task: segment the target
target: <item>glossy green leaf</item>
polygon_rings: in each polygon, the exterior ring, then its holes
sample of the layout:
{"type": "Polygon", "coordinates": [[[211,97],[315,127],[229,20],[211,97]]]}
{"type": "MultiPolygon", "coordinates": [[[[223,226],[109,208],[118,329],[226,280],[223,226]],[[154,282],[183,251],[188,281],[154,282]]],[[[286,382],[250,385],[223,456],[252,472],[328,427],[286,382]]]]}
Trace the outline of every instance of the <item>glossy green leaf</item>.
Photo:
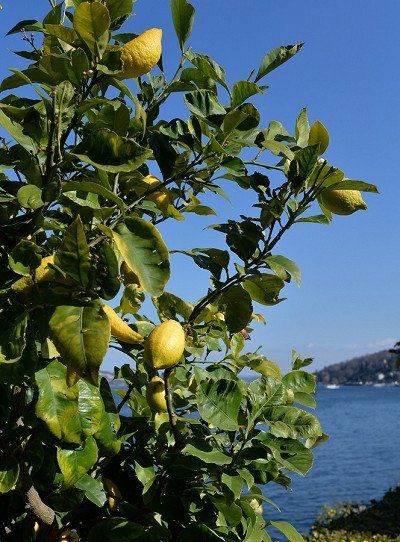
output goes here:
{"type": "Polygon", "coordinates": [[[68,449],[58,448],[57,453],[57,461],[63,476],[63,484],[65,488],[71,487],[94,466],[98,458],[98,450],[95,439],[92,437],[88,437],[80,448],[76,449],[68,449]]]}
{"type": "Polygon", "coordinates": [[[178,38],[179,44],[182,51],[184,50],[184,46],[190,35],[193,27],[195,11],[194,7],[186,0],[171,0],[171,10],[173,22],[176,34],[178,38]]]}
{"type": "Polygon", "coordinates": [[[264,409],[264,417],[270,426],[270,430],[273,435],[280,437],[286,437],[295,438],[299,437],[304,438],[320,436],[322,432],[321,426],[318,420],[311,414],[295,407],[287,406],[273,406],[264,409]]]}
{"type": "Polygon", "coordinates": [[[310,129],[307,113],[307,109],[303,108],[300,112],[295,125],[295,134],[297,143],[299,147],[304,147],[308,145],[310,129]]]}
{"type": "Polygon", "coordinates": [[[80,377],[86,377],[93,385],[98,385],[98,378],[99,368],[108,349],[110,338],[110,324],[108,318],[101,308],[100,304],[80,307],[76,306],[58,306],[51,317],[49,325],[52,338],[57,348],[67,365],[68,371],[67,379],[70,386],[76,383],[80,377]]]}
{"type": "Polygon", "coordinates": [[[0,454],[0,493],[6,493],[14,489],[19,477],[20,468],[17,459],[14,457],[9,455],[5,456],[0,454]]]}
{"type": "Polygon", "coordinates": [[[311,127],[310,129],[308,143],[309,146],[315,145],[319,145],[319,154],[321,155],[325,152],[329,145],[329,134],[326,128],[321,122],[317,120],[311,127]]]}
{"type": "Polygon", "coordinates": [[[279,47],[274,49],[265,55],[260,64],[255,80],[256,83],[262,78],[273,70],[275,69],[294,56],[298,52],[302,49],[303,43],[298,43],[300,44],[288,45],[279,47]]]}
{"type": "Polygon", "coordinates": [[[198,439],[199,440],[193,440],[185,446],[185,447],[182,451],[182,453],[190,455],[196,457],[206,463],[209,463],[217,465],[226,465],[231,463],[232,459],[229,455],[223,452],[217,448],[206,442],[198,439]]]}
{"type": "Polygon", "coordinates": [[[305,371],[295,370],[288,373],[284,376],[282,380],[285,385],[290,388],[295,392],[314,393],[316,385],[316,376],[305,371]]]}
{"type": "Polygon", "coordinates": [[[168,250],[158,230],[149,222],[143,219],[136,217],[131,217],[126,219],[124,223],[120,223],[113,232],[113,237],[119,251],[131,270],[138,276],[141,286],[153,296],[157,297],[161,295],[170,276],[170,267],[168,250]]]}
{"type": "Polygon", "coordinates": [[[74,485],[85,493],[85,497],[98,507],[100,508],[105,505],[106,500],[106,496],[103,485],[99,480],[94,478],[88,474],[84,474],[74,485]]]}
{"type": "Polygon", "coordinates": [[[8,320],[4,314],[0,315],[0,364],[14,364],[20,359],[23,353],[26,343],[27,317],[25,313],[20,313],[15,318],[8,320]]]}
{"type": "Polygon", "coordinates": [[[289,523],[284,521],[270,521],[270,524],[280,531],[290,542],[304,542],[304,540],[300,533],[289,523]]]}
{"type": "Polygon", "coordinates": [[[248,292],[253,300],[264,305],[273,305],[279,303],[279,294],[284,285],[283,279],[271,274],[261,274],[259,275],[255,275],[245,280],[243,284],[244,289],[248,292]]]}
{"type": "Polygon", "coordinates": [[[311,468],[313,464],[313,454],[303,443],[297,440],[288,438],[278,438],[266,433],[260,433],[260,439],[271,451],[274,457],[284,468],[301,475],[305,475],[311,468]]]}
{"type": "Polygon", "coordinates": [[[294,279],[300,287],[301,281],[301,272],[297,265],[291,260],[283,256],[279,255],[269,256],[264,260],[269,266],[281,279],[285,280],[281,270],[286,274],[286,271],[294,279]]]}
{"type": "Polygon", "coordinates": [[[329,185],[329,189],[350,190],[357,190],[361,191],[374,193],[378,193],[378,190],[376,186],[370,183],[366,183],[362,181],[346,179],[342,181],[331,185],[329,185]]]}
{"type": "Polygon", "coordinates": [[[231,286],[231,287],[220,295],[217,300],[217,303],[220,311],[224,313],[227,326],[232,333],[238,332],[245,328],[250,321],[253,310],[250,294],[240,285],[231,286]]]}
{"type": "Polygon", "coordinates": [[[42,198],[42,190],[38,187],[34,185],[27,185],[22,187],[18,190],[17,197],[19,202],[21,206],[27,209],[38,209],[44,205],[42,198]]]}
{"type": "Polygon", "coordinates": [[[232,92],[232,98],[231,102],[232,108],[236,108],[243,103],[250,97],[257,94],[264,92],[265,87],[261,87],[255,83],[248,81],[242,80],[234,84],[232,92]]]}
{"type": "Polygon", "coordinates": [[[30,275],[33,269],[39,266],[41,260],[39,247],[31,241],[26,240],[22,240],[11,250],[9,257],[9,262],[10,266],[14,272],[26,277],[30,275]]]}
{"type": "Polygon", "coordinates": [[[73,21],[74,29],[81,38],[90,52],[96,58],[101,58],[105,51],[109,39],[110,17],[108,9],[104,5],[96,1],[94,2],[84,2],[79,5],[75,11],[73,21]]]}
{"type": "Polygon", "coordinates": [[[238,427],[238,417],[239,409],[242,398],[242,394],[239,387],[235,381],[228,381],[224,379],[216,381],[204,381],[199,384],[197,395],[197,401],[199,413],[202,419],[212,424],[220,429],[228,431],[235,431],[238,427]]]}
{"type": "Polygon", "coordinates": [[[84,288],[88,286],[90,265],[90,254],[82,221],[79,215],[69,226],[65,232],[63,238],[63,242],[55,254],[54,263],[59,267],[70,277],[84,288]]]}
{"type": "Polygon", "coordinates": [[[93,182],[85,181],[81,182],[75,181],[70,181],[62,183],[62,191],[67,197],[69,192],[76,192],[80,191],[97,194],[101,196],[107,200],[111,201],[116,204],[123,214],[125,211],[125,206],[123,202],[119,197],[109,190],[103,186],[99,184],[93,182]]]}

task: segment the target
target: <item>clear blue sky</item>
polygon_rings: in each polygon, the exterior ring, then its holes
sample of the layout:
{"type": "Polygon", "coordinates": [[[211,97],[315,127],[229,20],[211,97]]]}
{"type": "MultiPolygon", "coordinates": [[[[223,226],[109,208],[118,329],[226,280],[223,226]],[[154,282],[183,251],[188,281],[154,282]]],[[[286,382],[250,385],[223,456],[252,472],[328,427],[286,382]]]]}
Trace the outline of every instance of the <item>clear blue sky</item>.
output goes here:
{"type": "MultiPolygon", "coordinates": [[[[399,68],[400,38],[398,27],[400,4],[397,0],[351,0],[317,0],[276,2],[271,0],[254,0],[247,2],[236,0],[191,0],[197,11],[194,31],[190,42],[194,50],[209,54],[225,67],[231,82],[247,77],[250,69],[257,66],[264,53],[279,45],[305,41],[306,45],[296,57],[264,79],[271,86],[267,97],[258,101],[265,126],[271,120],[281,120],[290,130],[301,107],[308,106],[311,120],[320,119],[330,131],[331,145],[326,155],[330,162],[345,170],[349,178],[366,180],[378,184],[381,195],[365,195],[370,210],[347,217],[337,217],[331,226],[305,224],[290,232],[276,251],[296,261],[303,273],[303,285],[286,287],[287,301],[275,307],[256,307],[268,320],[268,326],[257,326],[251,342],[252,348],[262,344],[264,353],[287,368],[292,346],[305,355],[314,355],[316,367],[392,346],[400,336],[399,238],[400,164],[399,156],[400,86],[399,68]]],[[[221,246],[222,235],[202,230],[205,225],[248,210],[250,202],[242,193],[236,192],[232,194],[233,205],[217,202],[218,217],[207,220],[190,217],[184,222],[163,227],[162,232],[170,249],[182,249],[197,246],[221,246]]],[[[126,31],[140,32],[150,27],[161,27],[164,31],[164,62],[167,73],[172,74],[178,60],[178,48],[171,22],[168,0],[136,0],[136,15],[125,24],[126,31]]],[[[195,300],[203,294],[208,283],[207,273],[198,269],[182,256],[172,256],[174,276],[167,289],[189,300],[195,300]]],[[[2,0],[3,9],[0,18],[2,36],[17,20],[40,17],[48,7],[48,0],[2,0]]],[[[8,67],[22,67],[21,60],[3,49],[23,49],[20,36],[3,39],[0,75],[5,76],[8,67]]],[[[173,117],[183,112],[180,100],[176,100],[163,111],[166,117],[173,117]]]]}

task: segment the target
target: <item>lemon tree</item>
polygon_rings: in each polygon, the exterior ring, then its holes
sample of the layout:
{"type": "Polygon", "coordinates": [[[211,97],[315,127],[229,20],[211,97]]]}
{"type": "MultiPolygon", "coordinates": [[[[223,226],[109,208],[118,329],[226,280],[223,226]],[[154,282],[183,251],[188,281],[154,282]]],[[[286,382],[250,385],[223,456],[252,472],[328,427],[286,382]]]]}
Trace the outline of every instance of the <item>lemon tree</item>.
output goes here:
{"type": "Polygon", "coordinates": [[[138,29],[132,16],[133,0],[53,1],[44,19],[18,22],[9,33],[20,33],[26,49],[17,53],[26,63],[24,70],[13,69],[0,85],[0,251],[1,279],[0,302],[0,540],[71,540],[115,542],[269,541],[275,529],[294,542],[302,538],[269,498],[269,483],[289,488],[292,475],[306,475],[313,463],[313,447],[327,439],[315,414],[315,377],[305,370],[312,360],[293,353],[292,370],[285,375],[266,349],[253,351],[245,345],[254,326],[263,324],[262,307],[281,303],[287,282],[300,282],[300,269],[277,248],[282,238],[299,223],[329,223],[333,214],[349,214],[366,207],[359,192],[376,192],[374,185],[346,178],[345,173],[322,157],[329,143],[329,134],[320,120],[310,124],[304,108],[290,130],[272,118],[265,123],[253,101],[264,97],[269,73],[299,53],[302,44],[282,45],[269,53],[231,86],[222,67],[212,58],[188,46],[196,9],[185,0],[171,0],[171,16],[177,39],[175,76],[163,73],[161,29],[138,29]],[[167,247],[162,235],[164,223],[190,222],[193,214],[203,217],[207,225],[215,212],[209,202],[228,197],[233,189],[247,194],[239,217],[211,225],[212,235],[225,239],[223,247],[167,247]],[[180,258],[188,278],[194,265],[204,271],[204,290],[201,299],[180,299],[170,280],[172,258],[180,258]],[[102,362],[111,347],[118,362],[112,383],[102,375],[102,362]],[[172,94],[181,100],[182,117],[169,118],[167,105],[172,94]]]}

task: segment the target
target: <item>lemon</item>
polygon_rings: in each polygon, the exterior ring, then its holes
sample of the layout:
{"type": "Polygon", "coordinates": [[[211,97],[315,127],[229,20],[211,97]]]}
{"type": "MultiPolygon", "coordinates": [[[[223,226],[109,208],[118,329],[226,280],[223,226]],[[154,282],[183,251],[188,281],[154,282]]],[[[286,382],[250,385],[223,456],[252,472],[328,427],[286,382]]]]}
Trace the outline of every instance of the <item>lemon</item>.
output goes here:
{"type": "Polygon", "coordinates": [[[157,376],[156,376],[151,379],[147,385],[146,390],[146,399],[149,406],[152,411],[159,413],[167,411],[167,407],[165,395],[165,387],[163,379],[157,376]]]}
{"type": "Polygon", "coordinates": [[[121,51],[121,59],[123,63],[123,71],[117,76],[122,79],[138,77],[147,73],[155,66],[160,59],[162,51],[162,30],[157,28],[152,28],[144,32],[132,40],[122,46],[121,51]]]}
{"type": "Polygon", "coordinates": [[[153,330],[147,338],[144,347],[144,359],[147,364],[157,370],[164,369],[172,367],[178,363],[183,353],[185,346],[185,333],[180,323],[175,320],[168,320],[157,326],[153,330]]]}
{"type": "Polygon", "coordinates": [[[322,205],[328,210],[334,214],[341,215],[349,215],[359,210],[364,210],[368,208],[362,197],[360,191],[356,190],[349,190],[331,189],[327,188],[321,193],[320,197],[322,205]]]}
{"type": "Polygon", "coordinates": [[[54,253],[52,255],[42,258],[40,265],[35,270],[34,278],[36,282],[46,282],[55,280],[55,274],[54,270],[49,267],[48,264],[54,264],[54,253]]]}
{"type": "Polygon", "coordinates": [[[143,337],[138,333],[129,327],[116,313],[110,306],[104,304],[103,307],[104,312],[106,313],[109,319],[111,327],[111,331],[112,335],[120,341],[125,343],[132,344],[137,344],[143,341],[143,337]]]}
{"type": "Polygon", "coordinates": [[[134,284],[140,287],[140,282],[138,276],[132,270],[125,261],[121,264],[121,268],[120,270],[123,280],[124,285],[127,285],[134,284]]]}
{"type": "Polygon", "coordinates": [[[160,180],[156,177],[152,175],[147,175],[143,180],[144,186],[139,188],[137,191],[140,196],[146,196],[146,199],[155,203],[160,209],[167,207],[170,203],[170,194],[167,188],[163,186],[160,180]],[[159,185],[161,186],[158,190],[153,190],[159,185]],[[147,196],[147,192],[150,192],[147,196]]]}
{"type": "Polygon", "coordinates": [[[110,480],[106,478],[103,478],[103,483],[106,489],[107,489],[108,497],[107,499],[110,510],[112,511],[116,508],[117,501],[122,499],[122,496],[120,491],[118,487],[115,483],[110,480]]]}

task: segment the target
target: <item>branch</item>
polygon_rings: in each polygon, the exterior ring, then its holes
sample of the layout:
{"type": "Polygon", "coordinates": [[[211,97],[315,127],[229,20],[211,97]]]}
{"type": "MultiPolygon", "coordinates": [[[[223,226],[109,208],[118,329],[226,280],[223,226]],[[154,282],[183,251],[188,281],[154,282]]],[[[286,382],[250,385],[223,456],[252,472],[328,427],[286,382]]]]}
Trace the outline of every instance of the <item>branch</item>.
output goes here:
{"type": "Polygon", "coordinates": [[[54,523],[55,517],[55,511],[44,503],[34,486],[31,478],[24,462],[20,460],[20,476],[22,488],[28,505],[35,516],[45,524],[50,526],[54,523]]]}
{"type": "Polygon", "coordinates": [[[170,426],[175,440],[174,449],[181,449],[183,444],[183,438],[177,426],[175,413],[173,409],[172,398],[170,383],[169,377],[173,369],[169,368],[164,371],[165,396],[167,407],[167,411],[168,413],[170,426]]]}
{"type": "Polygon", "coordinates": [[[120,403],[118,404],[117,409],[117,410],[119,414],[123,407],[129,399],[130,397],[130,395],[134,388],[134,384],[130,384],[126,393],[120,403]]]}

